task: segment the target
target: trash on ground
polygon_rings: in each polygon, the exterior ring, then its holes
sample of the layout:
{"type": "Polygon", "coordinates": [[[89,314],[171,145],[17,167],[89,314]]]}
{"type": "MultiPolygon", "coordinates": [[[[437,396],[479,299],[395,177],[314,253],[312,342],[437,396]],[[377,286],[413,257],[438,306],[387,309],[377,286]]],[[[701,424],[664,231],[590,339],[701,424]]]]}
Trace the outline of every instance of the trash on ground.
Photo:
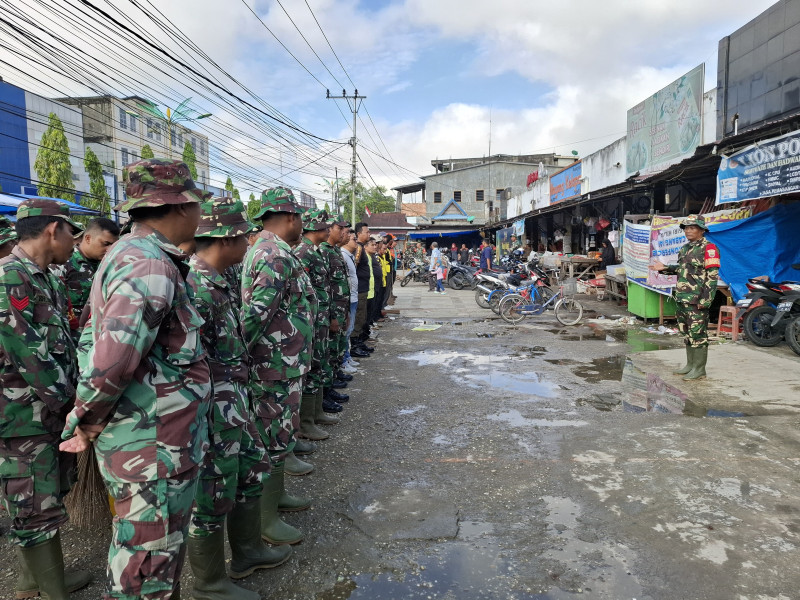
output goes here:
{"type": "Polygon", "coordinates": [[[416,327],[411,330],[413,331],[434,331],[440,328],[442,324],[433,324],[429,325],[421,325],[416,327]]]}

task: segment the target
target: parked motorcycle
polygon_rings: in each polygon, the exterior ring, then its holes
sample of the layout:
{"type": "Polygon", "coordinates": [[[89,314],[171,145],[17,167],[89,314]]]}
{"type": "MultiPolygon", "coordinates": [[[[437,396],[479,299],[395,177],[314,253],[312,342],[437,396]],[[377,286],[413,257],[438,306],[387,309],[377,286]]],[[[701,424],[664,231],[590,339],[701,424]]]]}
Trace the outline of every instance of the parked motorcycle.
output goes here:
{"type": "MultiPolygon", "coordinates": [[[[800,282],[791,281],[775,282],[771,281],[767,278],[760,277],[749,279],[747,285],[749,292],[745,297],[737,302],[737,306],[744,307],[748,309],[743,318],[743,329],[746,337],[757,346],[770,347],[779,344],[784,338],[786,328],[792,317],[800,314],[800,303],[794,303],[794,295],[800,296],[800,282]]],[[[800,268],[798,263],[794,268],[800,268]]]]}
{"type": "Polygon", "coordinates": [[[408,273],[401,279],[400,284],[402,288],[412,281],[419,282],[428,282],[428,267],[426,264],[416,260],[411,266],[408,273]]]}
{"type": "Polygon", "coordinates": [[[459,262],[454,261],[449,265],[447,282],[451,289],[460,290],[466,287],[473,287],[477,282],[475,275],[477,269],[465,265],[459,262]]]}

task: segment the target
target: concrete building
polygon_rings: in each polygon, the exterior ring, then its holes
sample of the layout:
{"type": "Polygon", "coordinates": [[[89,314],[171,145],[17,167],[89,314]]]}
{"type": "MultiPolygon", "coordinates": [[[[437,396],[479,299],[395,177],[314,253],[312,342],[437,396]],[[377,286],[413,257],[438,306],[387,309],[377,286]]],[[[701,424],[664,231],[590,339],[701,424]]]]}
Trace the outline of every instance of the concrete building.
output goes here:
{"type": "Polygon", "coordinates": [[[141,159],[142,146],[149,145],[156,157],[181,158],[186,141],[191,144],[196,155],[197,185],[206,189],[209,185],[209,152],[208,137],[178,123],[169,125],[166,121],[151,117],[140,106],[147,103],[145,99],[134,96],[120,99],[110,96],[63,98],[59,101],[79,108],[83,116],[83,136],[86,146],[92,148],[105,168],[118,179],[118,198],[123,198],[122,169],[128,164],[141,159]]]}
{"type": "Polygon", "coordinates": [[[83,124],[81,111],[63,103],[39,96],[9,83],[0,80],[0,163],[0,185],[3,191],[9,193],[37,195],[37,178],[34,166],[42,138],[49,125],[49,115],[54,112],[63,124],[69,147],[69,158],[72,169],[73,188],[78,199],[82,193],[88,191],[88,179],[83,164],[84,157],[83,124]]]}

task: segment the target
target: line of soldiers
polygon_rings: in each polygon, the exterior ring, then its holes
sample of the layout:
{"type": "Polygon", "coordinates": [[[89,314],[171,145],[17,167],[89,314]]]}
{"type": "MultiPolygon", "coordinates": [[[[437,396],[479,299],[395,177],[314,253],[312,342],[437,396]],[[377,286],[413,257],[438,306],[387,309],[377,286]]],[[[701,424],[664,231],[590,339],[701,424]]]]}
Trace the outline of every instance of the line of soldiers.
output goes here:
{"type": "Polygon", "coordinates": [[[353,376],[342,372],[354,310],[343,246],[355,243],[348,224],[319,210],[303,211],[287,188],[271,188],[262,193],[256,225],[248,221],[242,202],[231,198],[210,199],[194,185],[185,163],[152,158],[126,166],[127,199],[115,208],[131,216],[130,231],[116,242],[116,231],[101,220],[83,231],[63,204],[43,199],[25,200],[18,209],[15,230],[0,221],[0,251],[17,242],[0,264],[0,485],[3,505],[13,519],[9,536],[20,559],[16,598],[44,597],[61,600],[90,581],[87,572],[65,572],[58,529],[67,519],[63,498],[75,482],[75,452],[90,452],[95,458],[115,511],[104,598],[179,599],[180,573],[187,553],[194,576],[193,599],[255,600],[261,596],[230,581],[285,563],[304,534],[280,518],[280,512],[307,510],[312,500],[287,493],[284,474],[308,474],[314,467],[296,456],[313,453],[329,433],[318,426],[340,422],[323,408],[325,398],[348,399],[338,392],[353,376]],[[229,574],[224,561],[225,527],[232,555],[229,574]],[[105,255],[101,262],[87,249],[93,242],[105,255]],[[193,245],[191,258],[180,249],[193,245]],[[83,233],[83,242],[75,249],[74,240],[83,233]]]}

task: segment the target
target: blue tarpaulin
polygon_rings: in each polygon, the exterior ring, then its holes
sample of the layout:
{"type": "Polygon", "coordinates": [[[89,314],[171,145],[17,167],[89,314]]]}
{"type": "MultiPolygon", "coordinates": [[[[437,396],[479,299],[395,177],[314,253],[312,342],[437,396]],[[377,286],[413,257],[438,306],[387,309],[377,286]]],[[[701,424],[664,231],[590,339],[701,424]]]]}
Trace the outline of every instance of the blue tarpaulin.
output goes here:
{"type": "Polygon", "coordinates": [[[800,280],[800,271],[791,268],[791,264],[800,263],[800,201],[787,204],[779,204],[766,211],[746,219],[710,226],[707,238],[719,247],[721,258],[720,278],[729,284],[733,298],[737,301],[747,293],[746,283],[749,278],[767,274],[773,281],[800,280]]]}
{"type": "Polygon", "coordinates": [[[46,198],[69,206],[71,213],[75,214],[92,215],[98,215],[102,214],[98,211],[84,207],[79,204],[56,198],[50,198],[38,196],[15,194],[10,194],[0,193],[0,214],[12,215],[16,213],[18,207],[24,200],[34,198],[46,198]]]}
{"type": "Polygon", "coordinates": [[[423,230],[408,234],[410,239],[420,239],[434,237],[449,237],[468,236],[472,235],[479,236],[478,230],[454,231],[423,230]]]}

